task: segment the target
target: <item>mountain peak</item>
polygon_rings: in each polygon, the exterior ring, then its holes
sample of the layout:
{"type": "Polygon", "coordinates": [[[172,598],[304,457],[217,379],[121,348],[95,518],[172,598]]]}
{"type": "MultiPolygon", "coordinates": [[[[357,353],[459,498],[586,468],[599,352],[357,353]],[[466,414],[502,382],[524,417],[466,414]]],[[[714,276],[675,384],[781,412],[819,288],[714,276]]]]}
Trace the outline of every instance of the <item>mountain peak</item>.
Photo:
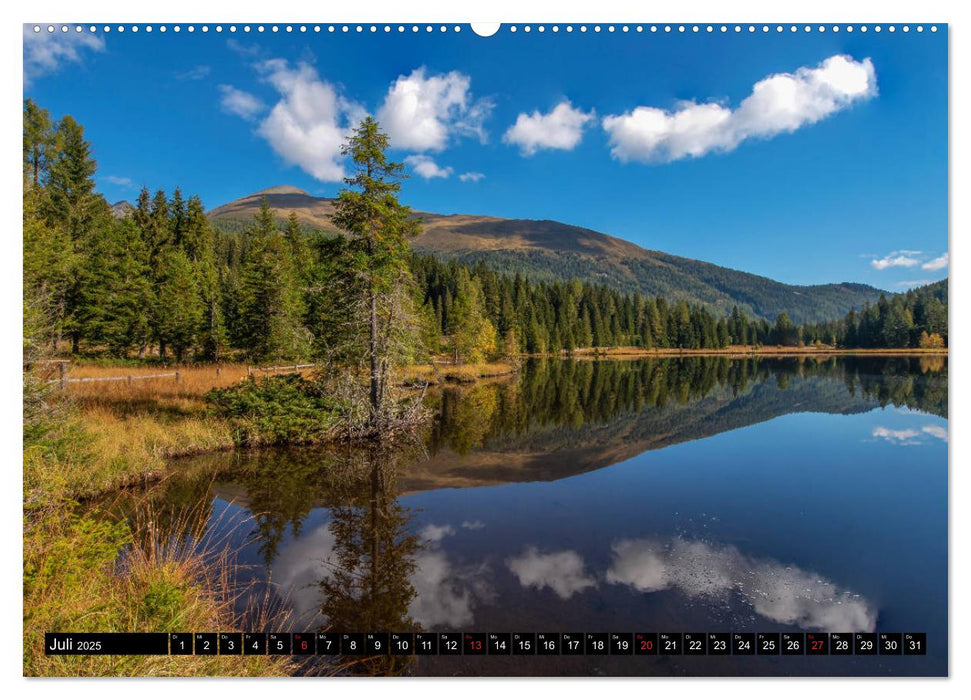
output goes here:
{"type": "MultiPolygon", "coordinates": [[[[470,263],[483,262],[494,269],[522,273],[534,280],[579,279],[608,286],[630,293],[634,292],[702,304],[719,315],[727,315],[735,305],[749,315],[772,321],[784,310],[795,323],[840,318],[852,308],[861,308],[865,302],[875,303],[881,292],[865,285],[840,284],[804,286],[789,285],[763,277],[699,261],[645,249],[628,241],[592,230],[549,220],[508,219],[464,214],[446,215],[415,211],[422,220],[422,232],[412,243],[418,251],[470,263]]],[[[338,232],[333,222],[335,200],[311,195],[290,185],[270,188],[228,203],[208,212],[213,224],[225,231],[238,231],[250,226],[264,196],[279,221],[293,214],[304,227],[328,233],[338,232]]]]}
{"type": "Polygon", "coordinates": [[[122,200],[111,205],[111,211],[113,218],[120,219],[124,218],[134,211],[135,207],[126,200],[122,200]]]}
{"type": "Polygon", "coordinates": [[[254,193],[253,196],[287,194],[296,195],[302,195],[308,197],[312,196],[307,192],[294,186],[288,185],[279,185],[264,189],[254,193]]]}

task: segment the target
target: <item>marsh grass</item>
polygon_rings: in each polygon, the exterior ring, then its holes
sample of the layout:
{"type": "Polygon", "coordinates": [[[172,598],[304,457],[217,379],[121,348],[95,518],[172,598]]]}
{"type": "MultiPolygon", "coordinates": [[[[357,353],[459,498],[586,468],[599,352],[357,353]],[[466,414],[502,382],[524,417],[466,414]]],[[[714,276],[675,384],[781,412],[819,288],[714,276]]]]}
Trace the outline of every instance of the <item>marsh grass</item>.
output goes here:
{"type": "MultiPolygon", "coordinates": [[[[125,380],[72,383],[68,385],[68,394],[82,407],[100,407],[120,414],[141,412],[146,409],[168,412],[176,416],[190,414],[204,407],[203,397],[210,389],[229,387],[247,378],[249,366],[242,364],[196,365],[161,367],[122,367],[82,364],[71,366],[68,375],[70,379],[121,377],[132,377],[131,383],[125,380]],[[169,377],[142,379],[137,377],[179,371],[179,378],[169,377]]],[[[300,371],[305,376],[310,376],[310,369],[300,371]]],[[[267,372],[257,371],[256,376],[267,376],[267,372]]]]}
{"type": "Polygon", "coordinates": [[[287,612],[266,595],[253,597],[251,587],[239,585],[236,552],[228,544],[233,529],[211,541],[201,537],[206,515],[195,509],[166,514],[149,508],[136,509],[136,514],[127,520],[115,521],[104,511],[64,517],[64,512],[56,509],[34,520],[25,533],[24,644],[24,675],[37,676],[289,676],[299,668],[290,657],[262,656],[45,656],[43,650],[44,631],[103,632],[254,631],[286,628],[287,612]]]}
{"type": "Polygon", "coordinates": [[[517,367],[514,362],[499,361],[494,362],[459,364],[414,365],[406,367],[401,371],[402,379],[405,384],[417,384],[421,382],[427,382],[432,384],[447,383],[471,383],[481,379],[491,378],[515,374],[517,367]]]}
{"type": "MultiPolygon", "coordinates": [[[[205,395],[212,390],[240,386],[250,375],[250,367],[240,363],[172,367],[105,364],[71,365],[68,374],[69,379],[123,377],[120,381],[69,382],[65,394],[75,408],[77,426],[87,438],[86,448],[91,457],[78,471],[65,464],[56,472],[64,481],[64,490],[77,497],[90,497],[111,489],[157,479],[167,470],[171,458],[230,449],[240,443],[240,428],[233,420],[212,410],[205,395]],[[172,377],[137,379],[142,376],[175,371],[179,372],[178,382],[172,377]]],[[[402,384],[411,386],[447,383],[471,383],[481,379],[514,374],[515,365],[507,362],[458,365],[415,365],[404,368],[399,374],[402,384]]],[[[253,378],[298,374],[308,380],[315,375],[312,367],[293,372],[252,371],[253,378]]],[[[247,433],[250,442],[258,439],[247,433]]]]}
{"type": "Polygon", "coordinates": [[[235,385],[248,377],[247,364],[234,364],[169,367],[128,367],[92,365],[71,366],[68,377],[72,379],[131,376],[133,380],[68,383],[66,396],[76,408],[79,426],[90,438],[88,447],[91,457],[82,474],[64,473],[70,491],[77,496],[91,496],[109,489],[158,478],[167,469],[167,459],[232,448],[235,444],[231,425],[208,410],[204,396],[210,389],[235,385]],[[137,377],[173,371],[179,371],[178,382],[172,377],[142,379],[137,377]]]}
{"type": "MultiPolygon", "coordinates": [[[[121,478],[145,465],[124,463],[131,456],[119,455],[113,463],[104,460],[104,433],[91,434],[76,402],[27,371],[24,376],[23,571],[23,673],[28,676],[289,675],[293,669],[291,660],[279,657],[47,656],[43,652],[44,632],[96,632],[230,630],[242,628],[238,605],[247,591],[238,586],[234,552],[223,542],[202,543],[200,528],[205,521],[200,512],[162,513],[144,510],[134,517],[119,518],[111,506],[80,505],[76,498],[118,485],[121,478]]],[[[253,624],[284,624],[264,606],[254,606],[248,616],[253,624]]]]}

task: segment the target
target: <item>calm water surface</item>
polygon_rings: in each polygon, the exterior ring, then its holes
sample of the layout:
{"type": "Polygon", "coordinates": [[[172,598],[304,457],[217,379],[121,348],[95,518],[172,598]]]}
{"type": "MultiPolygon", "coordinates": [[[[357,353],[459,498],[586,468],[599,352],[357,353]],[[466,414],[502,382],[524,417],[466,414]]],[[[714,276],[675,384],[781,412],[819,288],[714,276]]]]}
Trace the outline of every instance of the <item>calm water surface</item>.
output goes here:
{"type": "Polygon", "coordinates": [[[302,449],[216,455],[178,463],[179,475],[139,498],[161,512],[192,510],[204,521],[205,536],[238,547],[245,578],[292,612],[293,630],[386,631],[831,631],[927,632],[927,657],[557,657],[436,657],[360,667],[369,673],[441,674],[776,675],[938,675],[947,673],[947,359],[894,357],[820,360],[696,358],[633,361],[533,361],[513,380],[443,391],[429,399],[436,416],[422,439],[392,450],[302,449]]]}

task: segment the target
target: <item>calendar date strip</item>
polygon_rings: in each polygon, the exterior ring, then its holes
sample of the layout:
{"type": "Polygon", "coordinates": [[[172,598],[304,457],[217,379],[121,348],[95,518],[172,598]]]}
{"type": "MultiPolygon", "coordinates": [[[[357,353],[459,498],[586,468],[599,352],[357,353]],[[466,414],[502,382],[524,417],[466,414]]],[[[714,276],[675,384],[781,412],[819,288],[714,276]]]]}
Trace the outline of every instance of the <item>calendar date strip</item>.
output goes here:
{"type": "Polygon", "coordinates": [[[926,655],[926,633],[821,633],[817,632],[725,633],[676,633],[654,632],[626,633],[477,633],[473,632],[363,633],[306,632],[302,633],[255,633],[247,632],[185,633],[45,633],[45,655],[310,655],[373,656],[377,655],[550,656],[590,655],[631,656],[675,655],[684,656],[849,656],[926,655]]]}

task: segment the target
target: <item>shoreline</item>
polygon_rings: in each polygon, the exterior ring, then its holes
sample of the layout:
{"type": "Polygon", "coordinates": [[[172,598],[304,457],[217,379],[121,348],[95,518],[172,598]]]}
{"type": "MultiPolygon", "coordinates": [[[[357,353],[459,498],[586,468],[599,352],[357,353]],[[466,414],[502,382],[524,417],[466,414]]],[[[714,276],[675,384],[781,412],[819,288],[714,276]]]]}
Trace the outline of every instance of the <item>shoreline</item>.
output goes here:
{"type": "MultiPolygon", "coordinates": [[[[172,469],[172,461],[247,447],[240,443],[232,420],[214,414],[204,397],[209,390],[236,385],[251,375],[246,365],[236,364],[181,366],[179,379],[157,375],[157,366],[133,366],[119,367],[80,363],[71,367],[68,378],[88,381],[67,384],[64,391],[80,428],[89,436],[90,460],[86,469],[70,472],[62,486],[70,496],[84,502],[90,502],[118,490],[149,485],[163,481],[172,469]],[[131,376],[130,381],[91,381],[115,375],[131,376]]],[[[478,382],[498,381],[516,374],[518,367],[512,363],[496,362],[460,365],[420,365],[404,367],[400,372],[401,386],[407,390],[425,383],[434,388],[469,386],[478,382]]],[[[340,443],[346,438],[342,432],[299,441],[293,444],[327,445],[340,443]]],[[[255,376],[286,376],[287,372],[261,373],[255,376]]],[[[248,447],[277,447],[281,444],[269,442],[248,447]]],[[[299,374],[307,376],[313,369],[300,369],[299,374]]]]}
{"type": "MultiPolygon", "coordinates": [[[[72,495],[82,501],[91,501],[117,490],[154,484],[165,479],[173,461],[247,447],[236,440],[231,422],[210,413],[203,396],[211,388],[243,379],[248,375],[231,366],[204,365],[184,368],[182,383],[160,380],[73,384],[67,391],[78,411],[79,421],[93,437],[94,468],[74,486],[72,495]]],[[[649,358],[722,357],[733,359],[768,358],[803,358],[826,359],[842,356],[901,357],[947,357],[947,350],[891,349],[790,348],[774,346],[751,347],[733,346],[725,349],[646,349],[631,347],[580,350],[572,353],[520,355],[520,359],[554,359],[630,361],[649,358]]],[[[520,371],[516,363],[495,362],[463,365],[428,364],[405,367],[401,372],[402,386],[409,387],[424,382],[436,388],[468,386],[515,376],[520,371]]],[[[76,366],[76,377],[102,376],[116,372],[116,368],[80,364],[76,366]]],[[[341,442],[342,436],[334,435],[324,439],[305,440],[298,444],[328,445],[341,442]]],[[[138,367],[127,367],[136,379],[138,367]]],[[[275,447],[280,445],[266,444],[249,447],[275,447]]]]}
{"type": "Polygon", "coordinates": [[[948,356],[948,348],[934,349],[908,348],[855,348],[764,346],[732,346],[720,349],[686,349],[660,348],[648,349],[632,346],[600,349],[594,348],[576,350],[569,352],[521,355],[526,358],[567,359],[596,359],[637,358],[722,357],[739,358],[762,357],[822,357],[845,356],[948,356]]]}

